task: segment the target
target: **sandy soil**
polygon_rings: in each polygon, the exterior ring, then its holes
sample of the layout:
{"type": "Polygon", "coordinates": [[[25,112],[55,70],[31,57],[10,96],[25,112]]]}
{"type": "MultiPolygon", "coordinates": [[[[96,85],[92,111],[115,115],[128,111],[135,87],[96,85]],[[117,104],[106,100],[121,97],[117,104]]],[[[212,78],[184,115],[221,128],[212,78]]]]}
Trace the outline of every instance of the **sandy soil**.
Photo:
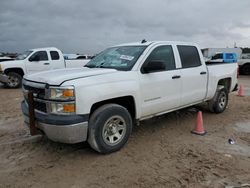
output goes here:
{"type": "Polygon", "coordinates": [[[11,90],[0,88],[0,187],[70,187],[74,188],[81,187],[200,187],[216,187],[235,186],[250,182],[250,77],[245,76],[240,78],[239,82],[244,85],[246,97],[239,97],[234,93],[230,94],[229,106],[224,113],[216,115],[203,109],[203,117],[204,125],[208,133],[204,136],[189,134],[195,124],[196,113],[194,108],[185,109],[143,122],[140,126],[136,126],[127,145],[121,151],[107,155],[101,155],[95,152],[85,143],[71,145],[55,143],[44,138],[37,142],[21,142],[29,137],[28,130],[23,123],[22,115],[20,109],[20,102],[22,98],[21,90],[11,90]],[[228,142],[229,137],[235,139],[236,143],[232,146],[228,142]]]}

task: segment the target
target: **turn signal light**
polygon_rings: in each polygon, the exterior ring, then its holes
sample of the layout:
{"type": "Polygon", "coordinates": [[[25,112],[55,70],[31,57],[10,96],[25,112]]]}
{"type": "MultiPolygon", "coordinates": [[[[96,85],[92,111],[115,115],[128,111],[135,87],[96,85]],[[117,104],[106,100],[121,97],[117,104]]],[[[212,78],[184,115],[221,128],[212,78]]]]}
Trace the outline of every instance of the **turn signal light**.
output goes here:
{"type": "Polygon", "coordinates": [[[75,111],[75,104],[64,104],[63,107],[63,111],[66,113],[74,113],[75,111]]]}
{"type": "Polygon", "coordinates": [[[72,89],[65,89],[67,90],[63,90],[63,96],[66,97],[74,97],[74,90],[72,89]]]}

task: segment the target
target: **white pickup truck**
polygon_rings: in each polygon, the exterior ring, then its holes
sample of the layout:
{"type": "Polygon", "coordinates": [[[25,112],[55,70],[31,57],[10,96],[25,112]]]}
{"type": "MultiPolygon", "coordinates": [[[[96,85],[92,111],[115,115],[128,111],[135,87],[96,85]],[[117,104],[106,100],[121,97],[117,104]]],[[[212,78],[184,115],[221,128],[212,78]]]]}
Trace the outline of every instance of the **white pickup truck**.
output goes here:
{"type": "Polygon", "coordinates": [[[248,75],[250,75],[250,54],[242,54],[241,57],[242,58],[238,60],[239,69],[241,74],[248,75]]]}
{"type": "Polygon", "coordinates": [[[21,86],[22,79],[23,75],[28,74],[49,70],[66,68],[81,67],[88,63],[89,59],[64,60],[62,52],[58,49],[53,47],[45,48],[33,49],[29,50],[22,54],[17,57],[16,60],[4,62],[0,62],[0,82],[10,88],[17,88],[21,86]]]}
{"type": "Polygon", "coordinates": [[[183,42],[144,42],[139,43],[133,43],[120,45],[109,48],[100,53],[82,68],[49,71],[25,76],[23,83],[23,90],[25,99],[22,103],[22,111],[24,115],[26,124],[31,126],[31,120],[30,111],[34,113],[35,120],[32,127],[34,127],[46,134],[48,138],[56,142],[71,143],[83,142],[87,140],[92,148],[101,153],[108,153],[116,151],[123,147],[130,135],[133,125],[145,119],[204,102],[208,103],[209,108],[212,112],[219,113],[223,112],[226,108],[228,101],[228,93],[237,89],[237,63],[218,64],[206,65],[203,59],[202,53],[196,44],[183,42]],[[30,101],[34,101],[33,109],[29,108],[30,101]],[[27,92],[31,98],[27,98],[27,92]]]}

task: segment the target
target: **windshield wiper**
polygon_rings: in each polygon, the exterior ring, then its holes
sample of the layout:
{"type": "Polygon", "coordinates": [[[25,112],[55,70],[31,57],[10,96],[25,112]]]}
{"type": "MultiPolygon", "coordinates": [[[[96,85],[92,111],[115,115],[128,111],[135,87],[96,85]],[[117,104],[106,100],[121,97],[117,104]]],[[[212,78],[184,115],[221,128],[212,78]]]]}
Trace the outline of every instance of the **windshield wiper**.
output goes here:
{"type": "Polygon", "coordinates": [[[104,62],[102,63],[96,67],[100,68],[105,68],[104,64],[106,63],[104,62]]]}
{"type": "Polygon", "coordinates": [[[91,65],[86,64],[84,67],[93,68],[105,68],[116,69],[114,68],[109,66],[105,66],[104,63],[99,64],[101,65],[93,65],[89,64],[91,65]]]}

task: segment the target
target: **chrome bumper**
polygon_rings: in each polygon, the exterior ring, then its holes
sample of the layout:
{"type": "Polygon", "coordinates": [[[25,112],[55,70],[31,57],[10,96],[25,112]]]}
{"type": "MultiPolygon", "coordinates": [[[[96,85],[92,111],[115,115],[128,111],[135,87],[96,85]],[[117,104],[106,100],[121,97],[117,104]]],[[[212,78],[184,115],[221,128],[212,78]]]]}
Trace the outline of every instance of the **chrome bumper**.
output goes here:
{"type": "Polygon", "coordinates": [[[9,78],[7,75],[0,73],[0,82],[5,83],[7,83],[9,78]]]}
{"type": "MultiPolygon", "coordinates": [[[[57,142],[66,143],[70,143],[70,144],[82,142],[87,140],[88,124],[88,122],[84,122],[75,124],[65,125],[56,125],[48,124],[36,121],[36,127],[44,132],[47,137],[51,140],[57,142]]],[[[24,116],[24,120],[27,126],[29,126],[29,117],[25,115],[24,116]]]]}

